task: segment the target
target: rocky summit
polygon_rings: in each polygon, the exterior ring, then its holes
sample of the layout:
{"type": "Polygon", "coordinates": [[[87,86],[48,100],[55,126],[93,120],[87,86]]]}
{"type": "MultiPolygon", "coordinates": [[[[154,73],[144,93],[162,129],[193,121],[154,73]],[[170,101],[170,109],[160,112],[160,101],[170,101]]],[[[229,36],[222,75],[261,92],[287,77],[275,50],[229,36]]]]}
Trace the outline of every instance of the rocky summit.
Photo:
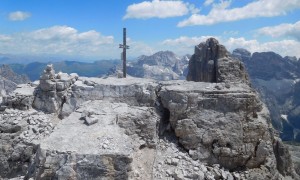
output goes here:
{"type": "Polygon", "coordinates": [[[38,83],[33,83],[20,86],[8,97],[1,103],[0,122],[0,139],[1,143],[0,152],[0,175],[2,179],[161,179],[174,179],[178,180],[189,179],[226,179],[231,180],[238,179],[300,179],[296,173],[288,150],[277,136],[272,127],[268,110],[248,83],[247,76],[242,63],[229,57],[225,48],[214,39],[210,39],[198,45],[189,65],[190,73],[189,80],[159,81],[140,78],[95,78],[79,77],[75,74],[56,73],[51,65],[47,66],[38,83]],[[202,68],[204,72],[200,71],[194,67],[202,68]]]}
{"type": "Polygon", "coordinates": [[[195,51],[190,60],[189,65],[187,79],[188,81],[205,82],[217,82],[215,83],[224,82],[248,82],[248,76],[244,69],[244,65],[239,61],[231,57],[229,52],[226,50],[225,46],[221,45],[217,40],[213,38],[209,38],[206,42],[203,42],[196,46],[195,47],[195,51]]]}

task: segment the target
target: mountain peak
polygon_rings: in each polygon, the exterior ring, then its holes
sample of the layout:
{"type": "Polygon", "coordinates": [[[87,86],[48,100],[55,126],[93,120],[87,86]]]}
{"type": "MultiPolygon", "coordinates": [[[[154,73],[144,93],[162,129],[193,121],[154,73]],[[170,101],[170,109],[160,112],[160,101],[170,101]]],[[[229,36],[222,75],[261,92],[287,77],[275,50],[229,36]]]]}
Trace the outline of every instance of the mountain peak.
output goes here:
{"type": "Polygon", "coordinates": [[[11,69],[9,65],[3,65],[1,66],[0,67],[0,76],[1,76],[17,84],[22,84],[30,82],[29,78],[25,75],[21,75],[17,74],[11,69]]]}
{"type": "Polygon", "coordinates": [[[203,42],[196,46],[195,47],[195,53],[191,58],[189,64],[189,72],[187,76],[187,81],[206,82],[248,82],[247,74],[242,63],[229,56],[230,53],[226,50],[225,46],[221,45],[217,40],[213,38],[209,38],[206,42],[203,42]]]}
{"type": "Polygon", "coordinates": [[[168,66],[173,67],[175,64],[179,59],[173,52],[169,51],[160,51],[152,55],[148,56],[140,56],[138,59],[138,64],[142,65],[143,64],[151,65],[168,66]]]}

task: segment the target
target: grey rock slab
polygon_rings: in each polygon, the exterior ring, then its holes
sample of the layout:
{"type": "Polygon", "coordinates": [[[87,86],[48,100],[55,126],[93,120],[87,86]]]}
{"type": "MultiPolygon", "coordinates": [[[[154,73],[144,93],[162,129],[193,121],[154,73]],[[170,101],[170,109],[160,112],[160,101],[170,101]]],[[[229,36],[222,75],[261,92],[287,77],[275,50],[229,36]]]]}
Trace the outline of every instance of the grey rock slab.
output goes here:
{"type": "Polygon", "coordinates": [[[32,96],[34,92],[35,89],[36,88],[28,84],[21,84],[23,85],[18,85],[18,87],[12,92],[15,94],[27,96],[32,96]]]}
{"type": "MultiPolygon", "coordinates": [[[[34,171],[38,174],[30,174],[30,176],[35,178],[61,176],[66,172],[67,177],[95,178],[106,177],[108,176],[102,171],[107,172],[117,175],[122,173],[123,180],[127,175],[129,166],[132,161],[131,156],[135,156],[138,145],[137,140],[141,138],[148,139],[154,138],[150,142],[154,142],[156,131],[156,121],[150,122],[150,126],[144,122],[150,119],[142,116],[140,120],[134,117],[138,114],[146,116],[150,116],[153,112],[153,108],[143,107],[139,107],[129,106],[123,103],[111,103],[107,101],[102,101],[96,100],[83,105],[76,111],[70,114],[70,116],[62,120],[56,127],[53,133],[41,142],[34,162],[38,164],[32,164],[32,168],[39,168],[34,171]],[[96,118],[99,122],[87,127],[80,119],[83,112],[92,115],[88,116],[84,115],[85,118],[96,118]],[[71,163],[76,163],[78,168],[74,169],[71,163]],[[45,171],[42,175],[37,173],[45,171]],[[45,159],[40,162],[39,159],[45,159]],[[57,172],[56,176],[53,172],[57,172]],[[128,129],[124,128],[131,127],[128,129]],[[147,130],[144,132],[140,131],[147,130]]],[[[148,167],[151,165],[145,162],[148,167]]],[[[149,168],[146,171],[152,172],[149,168]]]]}
{"type": "MultiPolygon", "coordinates": [[[[95,118],[99,119],[97,123],[90,126],[86,126],[83,122],[79,120],[81,117],[81,113],[74,112],[67,118],[62,120],[55,131],[46,139],[41,143],[41,149],[54,150],[61,152],[66,152],[68,151],[75,152],[78,154],[101,154],[106,153],[121,154],[125,154],[129,155],[132,149],[131,140],[128,136],[124,134],[124,130],[120,128],[117,124],[115,124],[117,111],[115,113],[110,105],[112,104],[105,102],[101,101],[90,103],[90,105],[82,108],[89,111],[90,107],[97,109],[101,112],[105,112],[100,115],[95,115],[95,118]],[[102,149],[103,144],[100,140],[104,137],[109,137],[111,138],[110,142],[107,146],[114,146],[114,148],[110,148],[102,149]]],[[[126,113],[126,108],[129,108],[123,103],[122,108],[126,113]]]]}

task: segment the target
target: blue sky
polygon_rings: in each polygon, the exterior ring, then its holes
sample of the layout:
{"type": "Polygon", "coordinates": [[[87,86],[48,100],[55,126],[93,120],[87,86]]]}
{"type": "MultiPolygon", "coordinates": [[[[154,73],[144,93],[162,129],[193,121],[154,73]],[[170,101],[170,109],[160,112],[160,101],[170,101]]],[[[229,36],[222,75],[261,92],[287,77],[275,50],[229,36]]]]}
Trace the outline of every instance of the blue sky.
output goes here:
{"type": "Polygon", "coordinates": [[[170,50],[180,55],[193,53],[193,47],[209,37],[215,37],[230,50],[240,47],[253,51],[275,51],[283,56],[288,55],[300,57],[300,0],[180,0],[175,1],[167,0],[140,1],[134,0],[25,0],[0,0],[0,53],[6,54],[39,55],[45,56],[50,55],[76,57],[84,59],[110,59],[119,58],[121,50],[117,45],[122,42],[122,28],[126,26],[128,33],[128,44],[132,47],[127,54],[131,57],[136,57],[144,54],[148,55],[161,50],[170,50]]]}

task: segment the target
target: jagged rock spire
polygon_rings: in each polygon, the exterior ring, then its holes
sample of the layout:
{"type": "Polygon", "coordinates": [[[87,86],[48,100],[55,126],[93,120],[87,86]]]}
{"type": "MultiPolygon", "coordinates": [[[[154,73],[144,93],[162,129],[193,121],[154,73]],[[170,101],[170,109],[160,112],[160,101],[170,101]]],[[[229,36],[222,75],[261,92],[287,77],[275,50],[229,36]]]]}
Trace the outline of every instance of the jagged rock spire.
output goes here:
{"type": "Polygon", "coordinates": [[[187,79],[188,81],[205,82],[248,82],[248,76],[244,69],[243,65],[240,61],[236,60],[231,57],[229,52],[226,50],[225,46],[221,45],[217,40],[213,38],[209,38],[206,42],[203,42],[196,46],[195,47],[195,51],[189,62],[188,72],[187,79]]]}

